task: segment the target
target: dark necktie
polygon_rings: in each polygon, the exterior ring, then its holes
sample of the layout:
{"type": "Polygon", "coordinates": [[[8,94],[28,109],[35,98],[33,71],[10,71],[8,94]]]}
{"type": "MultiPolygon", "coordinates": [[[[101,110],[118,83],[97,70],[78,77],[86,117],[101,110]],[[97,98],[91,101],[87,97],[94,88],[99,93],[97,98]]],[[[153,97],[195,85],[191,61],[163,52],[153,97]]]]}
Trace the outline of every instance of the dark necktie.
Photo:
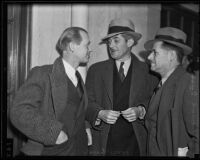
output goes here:
{"type": "Polygon", "coordinates": [[[161,80],[155,89],[154,90],[155,95],[156,94],[158,90],[162,87],[162,82],[161,80]]]}
{"type": "Polygon", "coordinates": [[[76,75],[78,83],[77,84],[76,88],[78,93],[81,98],[82,96],[84,91],[83,90],[81,82],[82,80],[80,73],[77,71],[76,70],[76,75]]]}
{"type": "Polygon", "coordinates": [[[119,70],[119,73],[121,81],[123,81],[125,78],[123,64],[124,66],[124,62],[121,62],[119,70]]]}

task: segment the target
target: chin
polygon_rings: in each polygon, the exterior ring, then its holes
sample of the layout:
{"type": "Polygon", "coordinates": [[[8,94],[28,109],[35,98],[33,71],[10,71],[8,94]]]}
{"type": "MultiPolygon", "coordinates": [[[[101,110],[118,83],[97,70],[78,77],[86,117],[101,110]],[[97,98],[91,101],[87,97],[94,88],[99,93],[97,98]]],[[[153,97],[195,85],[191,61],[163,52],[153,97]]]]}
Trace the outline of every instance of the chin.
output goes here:
{"type": "Polygon", "coordinates": [[[111,55],[112,58],[116,60],[119,59],[117,56],[111,55]]]}
{"type": "Polygon", "coordinates": [[[154,71],[157,69],[155,67],[151,65],[151,70],[154,71]]]}

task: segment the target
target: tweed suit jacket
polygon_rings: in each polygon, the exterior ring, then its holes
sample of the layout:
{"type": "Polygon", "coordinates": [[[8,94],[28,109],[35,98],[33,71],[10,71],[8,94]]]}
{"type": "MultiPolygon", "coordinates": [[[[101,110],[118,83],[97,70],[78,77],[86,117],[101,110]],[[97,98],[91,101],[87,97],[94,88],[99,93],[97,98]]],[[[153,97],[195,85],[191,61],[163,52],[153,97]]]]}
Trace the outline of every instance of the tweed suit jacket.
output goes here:
{"type": "MultiPolygon", "coordinates": [[[[68,96],[70,93],[67,86],[68,86],[67,76],[65,72],[61,56],[55,60],[54,65],[47,65],[33,68],[30,73],[25,83],[24,83],[16,94],[13,104],[10,111],[10,117],[12,124],[28,138],[27,143],[23,146],[22,150],[25,154],[32,155],[40,155],[45,148],[46,147],[55,146],[55,143],[60,132],[62,129],[68,136],[68,141],[72,137],[76,122],[73,120],[81,114],[79,111],[72,113],[71,108],[67,106],[68,96]],[[67,119],[66,126],[58,120],[64,110],[65,109],[69,110],[66,115],[67,119]]],[[[86,110],[87,105],[88,101],[86,91],[82,80],[82,84],[84,91],[84,100],[85,98],[84,110],[86,110]]]]}
{"type": "MultiPolygon", "coordinates": [[[[107,141],[110,125],[102,121],[99,127],[94,125],[99,111],[102,110],[109,110],[113,109],[113,67],[115,63],[113,59],[110,59],[105,61],[96,63],[89,68],[86,79],[86,87],[89,99],[88,103],[87,114],[87,120],[91,123],[92,129],[93,145],[89,148],[91,148],[91,155],[105,155],[107,141]]],[[[147,105],[153,92],[154,87],[158,84],[158,80],[154,75],[149,74],[149,70],[148,66],[144,63],[138,60],[136,56],[132,54],[132,70],[130,90],[129,105],[128,107],[133,107],[142,104],[147,105]]],[[[144,126],[144,122],[138,119],[132,123],[133,129],[134,129],[139,146],[141,155],[146,155],[146,132],[144,126]]]]}
{"type": "MultiPolygon", "coordinates": [[[[188,147],[189,149],[187,156],[194,157],[194,154],[199,154],[199,83],[197,77],[188,73],[180,66],[175,69],[175,70],[166,81],[163,85],[162,88],[158,109],[156,127],[156,140],[161,151],[161,156],[178,156],[178,148],[188,147]]],[[[153,108],[155,109],[156,107],[150,105],[146,115],[146,119],[145,123],[149,132],[150,128],[151,130],[151,126],[148,119],[153,108]]],[[[149,150],[153,150],[153,146],[149,146],[149,150]]]]}

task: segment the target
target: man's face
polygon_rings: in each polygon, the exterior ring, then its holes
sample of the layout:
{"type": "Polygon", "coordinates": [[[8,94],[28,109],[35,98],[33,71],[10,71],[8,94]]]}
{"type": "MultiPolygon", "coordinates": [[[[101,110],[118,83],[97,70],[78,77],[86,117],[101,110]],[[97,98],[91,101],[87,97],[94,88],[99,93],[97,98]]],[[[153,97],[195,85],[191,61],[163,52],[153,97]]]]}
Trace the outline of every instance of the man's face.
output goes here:
{"type": "Polygon", "coordinates": [[[107,43],[109,50],[110,55],[113,59],[118,60],[126,58],[124,57],[129,57],[131,53],[130,52],[131,48],[130,50],[130,46],[128,46],[128,44],[124,37],[120,34],[115,36],[114,36],[108,39],[108,43],[107,43]]]}
{"type": "Polygon", "coordinates": [[[76,55],[79,59],[81,64],[82,63],[86,63],[88,62],[90,57],[90,53],[89,48],[90,42],[88,34],[82,31],[80,31],[81,37],[82,37],[82,41],[81,41],[80,45],[76,45],[75,52],[76,55]]]}
{"type": "Polygon", "coordinates": [[[161,46],[163,42],[159,41],[157,42],[155,42],[153,46],[152,50],[149,56],[148,55],[148,59],[150,62],[151,66],[151,70],[161,74],[162,75],[166,74],[169,70],[170,60],[170,53],[166,50],[161,47],[161,46]]]}

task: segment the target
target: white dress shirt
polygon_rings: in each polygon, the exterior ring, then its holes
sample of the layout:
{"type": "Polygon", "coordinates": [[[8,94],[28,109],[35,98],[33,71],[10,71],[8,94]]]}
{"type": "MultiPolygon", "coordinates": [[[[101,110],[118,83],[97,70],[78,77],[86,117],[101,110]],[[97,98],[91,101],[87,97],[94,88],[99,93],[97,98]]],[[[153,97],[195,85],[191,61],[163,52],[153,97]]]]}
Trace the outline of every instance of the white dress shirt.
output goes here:
{"type": "MultiPolygon", "coordinates": [[[[124,70],[124,75],[126,76],[131,63],[131,57],[125,61],[124,62],[123,68],[124,70]]],[[[118,72],[120,67],[121,61],[117,60],[115,62],[118,70],[118,72]]]]}
{"type": "Polygon", "coordinates": [[[76,70],[67,62],[63,59],[62,60],[64,65],[65,71],[65,72],[74,85],[76,87],[78,83],[78,82],[77,78],[75,74],[76,70]]]}

